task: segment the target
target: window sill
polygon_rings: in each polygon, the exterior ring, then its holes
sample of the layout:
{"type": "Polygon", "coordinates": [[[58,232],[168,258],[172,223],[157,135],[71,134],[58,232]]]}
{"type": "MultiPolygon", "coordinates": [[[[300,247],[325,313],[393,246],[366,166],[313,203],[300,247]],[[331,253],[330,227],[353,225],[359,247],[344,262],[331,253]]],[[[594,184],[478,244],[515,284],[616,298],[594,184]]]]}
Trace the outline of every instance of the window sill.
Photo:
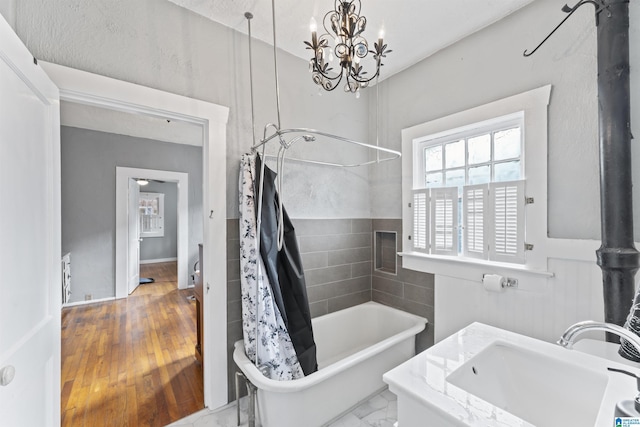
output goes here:
{"type": "Polygon", "coordinates": [[[427,254],[416,252],[401,252],[397,254],[402,257],[403,267],[414,270],[435,274],[472,280],[476,280],[484,274],[500,274],[504,275],[508,274],[527,275],[545,278],[550,278],[554,276],[553,272],[532,268],[528,266],[519,264],[513,264],[462,257],[455,257],[439,255],[427,254]]]}

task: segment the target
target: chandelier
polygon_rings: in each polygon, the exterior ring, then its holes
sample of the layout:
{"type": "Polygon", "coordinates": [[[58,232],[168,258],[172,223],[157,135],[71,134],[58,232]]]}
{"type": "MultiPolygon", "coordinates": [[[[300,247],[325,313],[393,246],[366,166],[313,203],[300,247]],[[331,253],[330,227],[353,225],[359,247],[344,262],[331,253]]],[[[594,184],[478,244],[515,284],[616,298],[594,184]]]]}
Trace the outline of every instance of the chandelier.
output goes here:
{"type": "Polygon", "coordinates": [[[346,82],[344,91],[359,94],[359,89],[367,87],[370,81],[379,76],[383,58],[390,52],[383,40],[383,32],[379,34],[378,41],[373,43],[373,49],[369,49],[369,44],[362,34],[365,30],[367,21],[365,16],[360,16],[361,0],[335,0],[334,9],[325,14],[322,22],[325,33],[317,37],[317,25],[314,18],[311,19],[311,42],[303,42],[314,52],[309,64],[313,82],[328,91],[334,90],[344,78],[346,82]],[[376,66],[375,71],[372,75],[365,71],[361,62],[371,53],[376,66]],[[333,69],[334,55],[340,67],[339,71],[333,69]]]}

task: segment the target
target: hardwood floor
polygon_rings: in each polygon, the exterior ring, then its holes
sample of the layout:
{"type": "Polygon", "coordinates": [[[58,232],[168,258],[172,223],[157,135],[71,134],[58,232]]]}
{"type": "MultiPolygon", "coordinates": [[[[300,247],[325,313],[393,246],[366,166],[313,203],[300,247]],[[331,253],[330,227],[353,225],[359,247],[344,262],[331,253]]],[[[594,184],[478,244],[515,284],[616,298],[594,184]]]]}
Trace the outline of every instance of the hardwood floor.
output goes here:
{"type": "Polygon", "coordinates": [[[196,337],[195,302],[186,298],[193,294],[192,290],[177,290],[175,262],[142,265],[140,277],[154,277],[155,283],[141,285],[126,299],[62,309],[62,350],[61,399],[62,426],[164,426],[203,408],[203,391],[202,368],[195,360],[194,351],[196,337]]]}

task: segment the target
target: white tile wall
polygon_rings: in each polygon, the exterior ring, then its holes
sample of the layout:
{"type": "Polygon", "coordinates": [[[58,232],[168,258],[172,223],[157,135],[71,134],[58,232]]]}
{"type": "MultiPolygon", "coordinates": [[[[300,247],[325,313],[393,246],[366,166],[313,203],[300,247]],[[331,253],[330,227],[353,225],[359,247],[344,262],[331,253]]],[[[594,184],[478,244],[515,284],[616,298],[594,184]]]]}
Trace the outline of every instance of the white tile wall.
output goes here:
{"type": "Polygon", "coordinates": [[[571,254],[566,254],[561,257],[549,258],[547,270],[554,273],[554,277],[534,276],[528,275],[519,278],[519,287],[515,289],[507,289],[498,293],[485,291],[481,282],[455,278],[443,275],[435,275],[435,338],[436,342],[445,338],[470,323],[477,321],[544,340],[554,342],[569,325],[582,320],[603,320],[604,312],[601,269],[596,265],[594,251],[592,255],[593,261],[588,261],[590,250],[584,251],[586,255],[573,253],[575,259],[569,259],[571,254]]]}

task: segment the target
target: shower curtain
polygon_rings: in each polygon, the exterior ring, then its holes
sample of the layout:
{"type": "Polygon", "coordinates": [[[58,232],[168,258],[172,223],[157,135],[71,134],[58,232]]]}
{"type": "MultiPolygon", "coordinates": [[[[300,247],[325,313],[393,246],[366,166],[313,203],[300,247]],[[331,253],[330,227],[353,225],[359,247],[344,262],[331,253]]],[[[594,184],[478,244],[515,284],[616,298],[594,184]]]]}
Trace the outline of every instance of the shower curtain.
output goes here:
{"type": "Polygon", "coordinates": [[[256,188],[262,188],[262,204],[260,238],[260,250],[272,288],[276,304],[286,326],[295,349],[298,360],[305,375],[309,375],[317,370],[316,348],[314,340],[303,268],[294,228],[284,207],[280,205],[275,183],[276,173],[264,166],[264,184],[260,185],[260,172],[262,165],[260,157],[256,155],[256,188]],[[277,239],[280,208],[282,208],[281,226],[284,227],[284,237],[282,247],[278,249],[277,239]]]}
{"type": "Polygon", "coordinates": [[[279,380],[289,380],[303,377],[304,373],[299,363],[298,358],[279,308],[275,303],[269,276],[265,274],[265,265],[259,253],[256,218],[257,206],[255,194],[256,172],[255,155],[244,154],[242,158],[239,185],[241,286],[242,308],[242,319],[245,353],[263,373],[268,378],[279,380]]]}

